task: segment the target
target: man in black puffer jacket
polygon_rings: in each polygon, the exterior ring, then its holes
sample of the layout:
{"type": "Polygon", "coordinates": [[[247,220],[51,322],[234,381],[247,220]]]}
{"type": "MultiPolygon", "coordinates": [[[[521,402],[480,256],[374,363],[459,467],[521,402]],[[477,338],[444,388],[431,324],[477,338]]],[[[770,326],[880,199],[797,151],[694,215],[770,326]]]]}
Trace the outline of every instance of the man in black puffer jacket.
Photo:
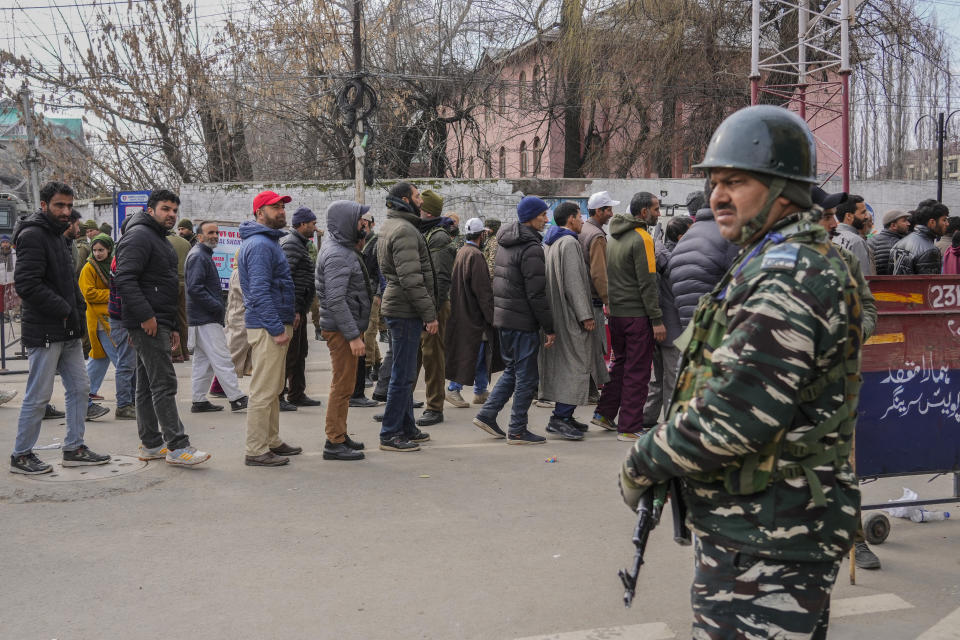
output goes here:
{"type": "Polygon", "coordinates": [[[547,222],[548,204],[535,196],[526,196],[517,206],[518,222],[503,225],[497,235],[499,246],[496,256],[493,284],[494,302],[494,325],[499,333],[505,369],[488,398],[473,421],[474,425],[499,438],[507,437],[507,444],[540,444],[546,442],[544,437],[527,431],[527,413],[537,391],[539,382],[538,359],[541,329],[546,336],[544,347],[551,348],[555,338],[552,316],[546,292],[545,257],[540,234],[547,222]],[[512,411],[507,435],[497,424],[496,417],[513,395],[512,411]]]}
{"type": "Polygon", "coordinates": [[[942,254],[934,243],[946,232],[950,212],[946,206],[931,199],[921,201],[917,209],[913,214],[914,231],[896,244],[891,250],[892,275],[933,275],[940,274],[942,270],[942,254]]]}
{"type": "Polygon", "coordinates": [[[866,240],[873,253],[876,270],[876,275],[892,275],[893,265],[890,255],[894,246],[910,232],[910,213],[896,209],[885,212],[882,218],[882,230],[866,240]]]}
{"type": "Polygon", "coordinates": [[[286,356],[285,367],[286,384],[280,395],[280,410],[294,410],[300,406],[308,407],[321,405],[321,401],[306,397],[305,362],[308,352],[308,339],[306,327],[306,318],[313,300],[316,296],[316,287],[314,279],[315,262],[310,253],[308,247],[316,231],[316,216],[309,207],[301,206],[295,211],[291,220],[292,229],[280,239],[279,244],[288,262],[294,285],[295,301],[295,315],[294,330],[286,356]]]}
{"type": "Polygon", "coordinates": [[[715,221],[713,212],[708,207],[698,211],[695,222],[677,244],[669,260],[668,272],[669,284],[680,319],[681,327],[685,328],[691,319],[701,296],[711,291],[731,266],[739,250],[737,246],[723,238],[715,221]]]}
{"type": "Polygon", "coordinates": [[[20,220],[13,234],[13,243],[18,254],[14,277],[15,289],[22,301],[22,341],[28,351],[29,369],[27,384],[19,417],[16,441],[11,457],[11,472],[30,475],[52,472],[52,466],[40,460],[32,451],[39,436],[41,425],[51,395],[55,375],[60,372],[66,392],[67,434],[62,446],[63,466],[99,465],[109,462],[110,456],[96,454],[84,445],[84,417],[87,411],[89,384],[82,353],[81,337],[85,332],[85,307],[75,274],[71,251],[63,234],[68,227],[75,193],[65,183],[49,182],[40,191],[40,210],[20,220]]]}
{"type": "Polygon", "coordinates": [[[140,440],[139,456],[141,460],[165,459],[167,463],[182,466],[193,466],[206,461],[211,456],[192,447],[179,418],[176,402],[177,378],[171,358],[171,350],[179,346],[178,319],[179,286],[177,254],[166,237],[176,222],[180,201],[178,195],[163,189],[151,192],[146,210],[135,214],[125,225],[125,231],[116,248],[117,271],[114,280],[118,295],[122,300],[122,322],[137,353],[136,413],[140,440]]]}

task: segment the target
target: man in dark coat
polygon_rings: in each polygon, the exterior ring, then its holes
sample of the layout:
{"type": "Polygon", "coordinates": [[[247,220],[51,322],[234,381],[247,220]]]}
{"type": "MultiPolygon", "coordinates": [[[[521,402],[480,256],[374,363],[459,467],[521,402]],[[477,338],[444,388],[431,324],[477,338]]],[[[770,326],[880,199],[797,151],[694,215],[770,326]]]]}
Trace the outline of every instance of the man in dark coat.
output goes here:
{"type": "Polygon", "coordinates": [[[76,279],[71,251],[63,234],[69,223],[74,197],[73,190],[65,183],[49,182],[40,191],[40,210],[20,220],[12,236],[18,257],[14,278],[15,288],[22,302],[23,346],[27,348],[29,363],[27,384],[18,421],[17,436],[11,458],[10,472],[28,475],[44,474],[52,471],[52,466],[40,460],[33,452],[52,391],[55,376],[59,371],[66,390],[67,434],[62,446],[63,466],[101,465],[109,462],[111,456],[96,454],[84,444],[84,417],[87,411],[89,383],[85,368],[80,338],[86,331],[83,299],[76,279]]]}
{"type": "Polygon", "coordinates": [[[285,369],[286,384],[280,395],[280,411],[294,410],[301,406],[320,406],[321,401],[306,397],[305,362],[308,353],[307,316],[316,294],[314,277],[315,261],[311,256],[308,247],[316,230],[316,216],[308,207],[302,206],[294,212],[291,222],[292,229],[280,239],[280,246],[288,262],[295,292],[295,314],[299,319],[295,321],[295,326],[286,356],[285,369]]]}
{"type": "Polygon", "coordinates": [[[445,362],[445,373],[450,382],[446,395],[447,402],[459,408],[469,407],[460,394],[464,385],[474,384],[474,404],[483,404],[489,396],[487,389],[490,374],[502,370],[502,362],[499,356],[499,343],[495,341],[496,334],[493,328],[494,302],[492,285],[484,256],[482,252],[486,235],[484,223],[478,218],[471,218],[466,223],[465,244],[458,252],[453,266],[450,292],[451,310],[444,338],[446,347],[445,362]]]}
{"type": "Polygon", "coordinates": [[[692,317],[701,296],[710,292],[731,266],[739,250],[737,246],[723,238],[714,218],[712,209],[705,208],[698,211],[694,223],[677,244],[668,261],[668,282],[680,320],[681,327],[686,327],[692,317]]]}
{"type": "Polygon", "coordinates": [[[213,405],[206,396],[215,373],[233,411],[246,409],[248,398],[239,388],[237,377],[226,341],[224,330],[225,307],[219,274],[213,259],[213,250],[218,245],[219,233],[218,224],[212,220],[199,223],[197,236],[199,240],[189,252],[185,262],[186,300],[189,342],[194,354],[192,369],[192,413],[222,411],[222,405],[213,405]]]}
{"type": "Polygon", "coordinates": [[[892,209],[882,215],[882,230],[867,239],[868,245],[873,253],[876,271],[876,275],[892,275],[892,263],[890,256],[892,248],[910,232],[910,213],[900,210],[892,209]]]}
{"type": "Polygon", "coordinates": [[[517,209],[518,222],[503,225],[497,235],[499,243],[493,286],[494,294],[494,326],[498,329],[505,369],[489,397],[473,420],[475,426],[498,438],[506,438],[509,445],[542,444],[546,438],[527,430],[528,409],[536,394],[539,382],[538,359],[542,331],[546,336],[544,348],[552,347],[555,340],[553,321],[546,290],[545,257],[540,235],[548,220],[548,204],[534,196],[526,196],[519,203],[517,209]],[[508,434],[497,425],[496,417],[512,396],[513,400],[508,434]]]}
{"type": "Polygon", "coordinates": [[[890,260],[892,264],[892,275],[933,275],[940,274],[942,270],[942,255],[935,245],[935,241],[945,233],[949,222],[949,211],[946,206],[931,199],[921,202],[912,217],[914,228],[913,232],[902,239],[891,249],[890,260]]]}
{"type": "Polygon", "coordinates": [[[180,201],[178,195],[164,189],[151,192],[146,210],[135,214],[124,226],[124,233],[116,247],[117,272],[114,280],[118,295],[122,301],[122,322],[137,353],[136,415],[140,440],[139,456],[141,460],[165,459],[169,464],[184,466],[197,465],[209,459],[211,454],[193,448],[180,420],[176,403],[177,377],[169,353],[180,345],[181,336],[178,331],[178,256],[166,237],[176,222],[180,201]]]}

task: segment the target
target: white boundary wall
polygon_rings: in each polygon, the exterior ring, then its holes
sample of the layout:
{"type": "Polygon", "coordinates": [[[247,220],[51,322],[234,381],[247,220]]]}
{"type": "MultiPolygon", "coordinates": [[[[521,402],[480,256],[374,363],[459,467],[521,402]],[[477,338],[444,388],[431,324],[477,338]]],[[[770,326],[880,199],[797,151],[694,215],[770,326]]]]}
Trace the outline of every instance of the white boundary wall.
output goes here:
{"type": "MultiPolygon", "coordinates": [[[[503,220],[515,219],[515,207],[521,196],[528,194],[552,197],[586,197],[595,192],[606,190],[623,203],[615,211],[626,211],[632,194],[641,191],[648,191],[660,197],[662,206],[679,204],[682,211],[688,193],[703,188],[703,181],[696,179],[596,179],[516,180],[416,179],[410,181],[422,190],[433,189],[445,197],[444,211],[458,213],[462,223],[471,217],[494,217],[503,220]]],[[[337,199],[353,199],[354,190],[352,181],[328,181],[324,182],[284,182],[187,184],[182,187],[180,214],[196,223],[202,220],[213,220],[236,223],[252,218],[252,200],[257,193],[268,189],[293,198],[287,208],[288,221],[297,207],[305,204],[317,214],[319,228],[325,228],[325,211],[328,205],[337,199]]],[[[864,181],[853,184],[851,191],[864,197],[879,215],[892,208],[912,210],[920,200],[936,196],[936,181],[864,181]]],[[[384,200],[387,190],[395,181],[388,181],[367,189],[366,198],[379,222],[385,214],[384,200]]],[[[955,210],[954,215],[960,215],[960,183],[944,183],[944,203],[955,210]]],[[[824,187],[827,191],[840,191],[839,182],[832,182],[824,187]]]]}

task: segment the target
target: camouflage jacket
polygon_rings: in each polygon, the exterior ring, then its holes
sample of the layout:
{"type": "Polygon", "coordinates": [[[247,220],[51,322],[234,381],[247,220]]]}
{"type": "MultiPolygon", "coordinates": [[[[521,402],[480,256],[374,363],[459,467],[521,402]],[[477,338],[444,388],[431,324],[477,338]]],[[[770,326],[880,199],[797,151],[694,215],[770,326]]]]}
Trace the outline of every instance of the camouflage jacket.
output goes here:
{"type": "Polygon", "coordinates": [[[712,293],[703,297],[689,329],[693,337],[687,346],[668,421],[638,439],[622,469],[621,480],[631,491],[682,476],[690,525],[702,539],[752,554],[784,561],[822,561],[840,558],[851,546],[860,498],[856,478],[847,461],[859,387],[861,312],[856,286],[842,258],[809,211],[782,219],[763,240],[745,248],[712,293]]]}
{"type": "Polygon", "coordinates": [[[495,235],[489,235],[486,240],[483,247],[482,252],[487,264],[491,279],[493,279],[496,255],[499,245],[495,235]]]}

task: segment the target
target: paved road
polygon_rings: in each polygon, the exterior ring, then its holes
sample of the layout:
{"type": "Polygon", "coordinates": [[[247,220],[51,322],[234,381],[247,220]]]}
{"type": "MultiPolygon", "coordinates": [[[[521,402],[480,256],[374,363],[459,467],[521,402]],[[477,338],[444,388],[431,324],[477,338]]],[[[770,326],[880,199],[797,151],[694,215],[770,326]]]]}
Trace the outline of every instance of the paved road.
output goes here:
{"type": "MultiPolygon", "coordinates": [[[[652,534],[634,608],[624,609],[616,570],[630,562],[633,519],[616,492],[616,473],[628,445],[593,429],[585,442],[509,447],[471,426],[472,410],[447,407],[445,424],[428,429],[434,438],[418,454],[378,452],[374,410],[351,410],[350,434],[373,447],[363,463],[323,461],[323,408],[282,415],[282,436],[307,450],[284,469],[262,469],[243,466],[244,416],[227,412],[197,416],[188,413],[190,364],[177,365],[184,422],[196,446],[214,453],[203,469],[187,470],[152,462],[140,471],[99,480],[57,483],[0,473],[0,638],[95,640],[183,637],[211,639],[408,639],[631,638],[637,640],[689,637],[691,550],[674,545],[665,526],[652,534]]],[[[857,586],[849,585],[845,564],[835,592],[831,639],[956,639],[960,625],[960,524],[951,521],[918,525],[898,519],[888,542],[875,548],[885,565],[881,572],[859,572],[857,586]]],[[[138,447],[134,424],[109,420],[88,424],[87,441],[96,451],[133,455],[138,447]]],[[[950,479],[905,478],[877,482],[864,487],[871,502],[898,496],[905,485],[926,496],[949,495],[950,479]]],[[[311,341],[309,393],[324,400],[330,375],[325,347],[311,341]]],[[[0,449],[12,449],[19,398],[0,408],[0,449]]],[[[46,422],[40,444],[63,438],[62,424],[46,422]]],[[[548,409],[532,410],[534,431],[547,420],[548,409]]],[[[0,383],[23,390],[25,376],[6,376],[0,383]]],[[[111,409],[112,377],[102,390],[111,409]]],[[[47,449],[41,456],[55,461],[60,453],[47,449]]]]}

